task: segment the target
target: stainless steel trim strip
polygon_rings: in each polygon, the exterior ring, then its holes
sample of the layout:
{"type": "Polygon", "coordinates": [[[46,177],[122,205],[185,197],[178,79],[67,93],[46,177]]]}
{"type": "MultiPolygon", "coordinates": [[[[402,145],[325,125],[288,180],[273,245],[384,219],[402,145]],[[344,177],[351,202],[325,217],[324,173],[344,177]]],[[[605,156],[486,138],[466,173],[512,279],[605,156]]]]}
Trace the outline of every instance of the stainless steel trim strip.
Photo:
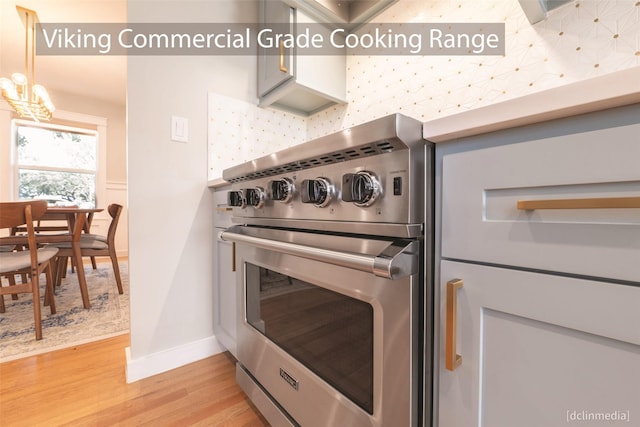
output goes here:
{"type": "Polygon", "coordinates": [[[394,242],[378,256],[366,255],[348,252],[343,252],[275,240],[251,236],[235,232],[230,229],[219,233],[220,240],[242,243],[265,249],[340,266],[371,273],[379,277],[393,280],[411,275],[418,272],[418,243],[414,241],[410,242],[394,242]]]}
{"type": "Polygon", "coordinates": [[[246,224],[264,226],[290,228],[328,232],[332,232],[370,235],[401,238],[417,238],[422,236],[423,232],[423,224],[368,223],[351,221],[333,221],[311,220],[285,219],[267,218],[233,217],[232,222],[236,224],[246,224]]]}

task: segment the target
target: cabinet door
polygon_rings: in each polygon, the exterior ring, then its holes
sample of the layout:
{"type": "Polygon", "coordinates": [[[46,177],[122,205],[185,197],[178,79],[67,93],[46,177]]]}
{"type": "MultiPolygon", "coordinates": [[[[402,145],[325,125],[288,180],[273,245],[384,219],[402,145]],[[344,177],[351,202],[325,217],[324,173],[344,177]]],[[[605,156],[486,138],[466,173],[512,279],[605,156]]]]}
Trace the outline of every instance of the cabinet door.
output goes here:
{"type": "MultiPolygon", "coordinates": [[[[262,96],[294,76],[293,67],[293,49],[284,47],[281,42],[277,45],[269,48],[258,47],[258,95],[262,96]]],[[[262,0],[260,8],[260,17],[263,28],[268,28],[272,30],[271,34],[286,32],[293,35],[295,10],[285,3],[280,1],[268,0],[262,0]]]]}
{"type": "Polygon", "coordinates": [[[216,250],[215,281],[216,309],[214,327],[216,338],[236,357],[236,305],[237,301],[236,292],[236,274],[233,267],[234,259],[234,249],[232,243],[223,241],[217,237],[216,242],[216,250]]]}
{"type": "Polygon", "coordinates": [[[640,419],[640,287],[614,284],[455,262],[443,261],[441,265],[441,312],[439,378],[439,425],[445,427],[489,426],[494,427],[555,427],[578,422],[582,425],[608,425],[604,420],[621,420],[630,417],[632,425],[640,419]],[[462,287],[454,291],[457,297],[455,314],[450,310],[450,320],[455,319],[457,336],[455,352],[461,356],[461,364],[452,371],[445,368],[446,353],[447,281],[462,279],[462,287]]]}

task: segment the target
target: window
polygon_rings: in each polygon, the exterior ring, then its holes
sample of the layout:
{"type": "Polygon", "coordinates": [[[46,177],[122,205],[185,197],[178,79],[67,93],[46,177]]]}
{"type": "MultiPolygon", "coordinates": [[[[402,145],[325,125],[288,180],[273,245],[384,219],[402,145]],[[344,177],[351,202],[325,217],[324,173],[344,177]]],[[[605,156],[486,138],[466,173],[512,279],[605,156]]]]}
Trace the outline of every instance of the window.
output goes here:
{"type": "Polygon", "coordinates": [[[14,120],[14,138],[17,193],[19,199],[47,199],[51,204],[64,205],[75,205],[83,207],[96,207],[96,195],[98,134],[95,130],[14,120]]]}

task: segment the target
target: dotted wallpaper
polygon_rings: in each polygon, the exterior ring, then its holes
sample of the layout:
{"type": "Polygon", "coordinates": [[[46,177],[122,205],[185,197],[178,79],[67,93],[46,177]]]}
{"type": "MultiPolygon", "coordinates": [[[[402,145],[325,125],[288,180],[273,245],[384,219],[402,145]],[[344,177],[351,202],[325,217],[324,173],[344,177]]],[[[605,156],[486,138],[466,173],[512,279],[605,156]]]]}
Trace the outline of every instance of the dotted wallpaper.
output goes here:
{"type": "Polygon", "coordinates": [[[224,169],[228,167],[261,157],[289,146],[296,145],[306,140],[306,122],[303,117],[273,109],[263,109],[254,104],[209,92],[208,107],[208,179],[220,178],[224,169]]]}
{"type": "Polygon", "coordinates": [[[527,19],[517,0],[400,0],[375,18],[373,22],[504,22],[506,35],[505,56],[347,56],[347,104],[329,108],[309,117],[301,117],[271,109],[262,109],[253,104],[210,94],[209,179],[220,177],[222,169],[281,149],[383,116],[399,112],[422,121],[426,121],[621,70],[640,66],[640,0],[576,0],[551,11],[547,19],[532,25],[527,19]]]}
{"type": "Polygon", "coordinates": [[[423,121],[433,119],[620,70],[640,66],[640,0],[576,0],[551,11],[547,19],[532,25],[527,19],[517,0],[440,0],[418,1],[401,0],[375,18],[375,22],[505,22],[506,50],[503,56],[347,56],[347,104],[322,111],[307,119],[307,137],[311,139],[389,114],[400,112],[423,121]]]}

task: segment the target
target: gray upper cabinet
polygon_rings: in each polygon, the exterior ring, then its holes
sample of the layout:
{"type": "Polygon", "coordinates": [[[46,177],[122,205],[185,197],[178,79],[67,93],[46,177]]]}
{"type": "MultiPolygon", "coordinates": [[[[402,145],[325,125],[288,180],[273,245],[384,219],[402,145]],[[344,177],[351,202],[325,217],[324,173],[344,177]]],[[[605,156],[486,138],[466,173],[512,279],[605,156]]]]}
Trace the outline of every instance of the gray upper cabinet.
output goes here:
{"type": "MultiPolygon", "coordinates": [[[[258,84],[258,95],[261,97],[281,84],[294,77],[292,67],[293,49],[284,47],[282,44],[271,48],[260,48],[258,62],[259,77],[258,84]]],[[[261,22],[267,24],[282,23],[282,28],[293,33],[294,26],[295,10],[285,3],[278,1],[273,1],[265,0],[261,2],[260,16],[261,22]]]]}
{"type": "MultiPolygon", "coordinates": [[[[346,59],[344,49],[331,47],[330,51],[324,51],[322,55],[297,52],[281,43],[268,48],[259,46],[258,53],[258,88],[259,106],[276,108],[302,115],[309,115],[334,105],[346,102],[346,59]]],[[[285,2],[272,0],[262,0],[260,4],[260,14],[261,24],[265,27],[274,28],[273,32],[287,32],[294,35],[311,24],[315,33],[322,34],[325,40],[329,39],[332,29],[324,25],[318,25],[318,21],[302,10],[294,8],[285,2]]]]}

